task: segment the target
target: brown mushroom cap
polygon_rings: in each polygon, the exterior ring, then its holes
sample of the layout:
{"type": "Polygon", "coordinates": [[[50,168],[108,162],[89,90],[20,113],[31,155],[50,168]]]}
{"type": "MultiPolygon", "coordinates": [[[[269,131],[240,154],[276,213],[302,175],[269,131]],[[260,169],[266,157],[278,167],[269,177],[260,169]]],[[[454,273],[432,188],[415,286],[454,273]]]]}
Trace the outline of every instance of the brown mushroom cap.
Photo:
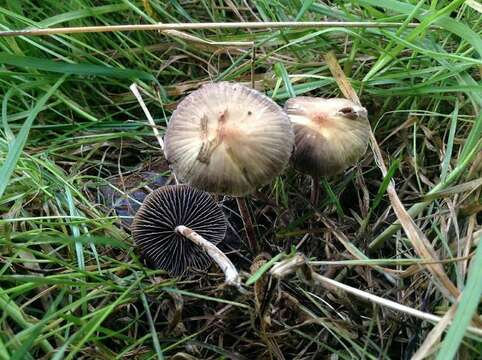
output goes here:
{"type": "Polygon", "coordinates": [[[368,143],[370,128],[367,116],[367,110],[347,99],[337,98],[330,99],[306,97],[297,97],[289,100],[285,103],[285,110],[288,114],[292,123],[295,136],[295,147],[292,159],[295,168],[304,173],[314,176],[328,176],[338,174],[358,161],[366,151],[368,143]]]}
{"type": "Polygon", "coordinates": [[[193,92],[179,103],[171,118],[165,137],[165,155],[173,170],[181,181],[206,191],[237,196],[242,196],[269,182],[283,171],[289,160],[293,147],[294,137],[289,118],[279,106],[266,96],[257,91],[236,83],[221,82],[208,84],[193,92]]]}
{"type": "Polygon", "coordinates": [[[216,245],[224,239],[227,223],[222,211],[210,194],[191,187],[187,185],[163,186],[149,194],[136,214],[131,229],[134,240],[149,264],[157,268],[166,270],[172,275],[180,275],[189,269],[204,270],[211,264],[211,258],[198,246],[175,231],[177,226],[183,225],[193,230],[206,239],[216,245]]]}

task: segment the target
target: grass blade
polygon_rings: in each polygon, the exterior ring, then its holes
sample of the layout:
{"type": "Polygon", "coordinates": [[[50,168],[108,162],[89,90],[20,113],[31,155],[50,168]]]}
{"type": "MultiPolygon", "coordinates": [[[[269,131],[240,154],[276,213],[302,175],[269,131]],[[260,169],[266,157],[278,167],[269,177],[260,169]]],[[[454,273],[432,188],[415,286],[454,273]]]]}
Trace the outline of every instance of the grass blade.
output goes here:
{"type": "Polygon", "coordinates": [[[149,305],[147,301],[147,299],[143,291],[141,289],[141,296],[142,302],[148,318],[149,326],[153,343],[155,348],[158,360],[162,360],[164,359],[157,332],[151,313],[149,305]]]}
{"type": "Polygon", "coordinates": [[[0,64],[4,64],[26,68],[64,74],[71,74],[89,76],[103,76],[112,78],[127,79],[133,80],[138,79],[150,81],[156,81],[152,74],[137,70],[112,68],[106,66],[82,63],[77,63],[75,64],[34,57],[22,56],[5,53],[0,53],[0,64]]]}
{"type": "Polygon", "coordinates": [[[274,265],[274,263],[281,260],[287,256],[285,253],[279,253],[260,267],[257,271],[248,278],[246,282],[246,286],[249,286],[253,284],[265,273],[274,265]]]}
{"type": "Polygon", "coordinates": [[[446,335],[436,359],[439,360],[449,360],[454,358],[472,318],[476,312],[482,293],[482,235],[479,240],[475,255],[473,259],[468,273],[466,285],[459,301],[453,322],[446,335]]]}
{"type": "Polygon", "coordinates": [[[6,159],[0,170],[0,197],[2,196],[9,182],[10,177],[14,171],[24,147],[31,127],[38,114],[48,100],[55,92],[64,81],[66,77],[64,76],[57,81],[37,102],[30,112],[28,117],[11,145],[6,159]]]}
{"type": "Polygon", "coordinates": [[[289,77],[288,73],[286,69],[282,63],[276,63],[274,69],[274,70],[277,75],[277,76],[281,78],[285,86],[286,92],[287,92],[289,97],[292,98],[296,96],[296,93],[290,80],[289,77]]]}

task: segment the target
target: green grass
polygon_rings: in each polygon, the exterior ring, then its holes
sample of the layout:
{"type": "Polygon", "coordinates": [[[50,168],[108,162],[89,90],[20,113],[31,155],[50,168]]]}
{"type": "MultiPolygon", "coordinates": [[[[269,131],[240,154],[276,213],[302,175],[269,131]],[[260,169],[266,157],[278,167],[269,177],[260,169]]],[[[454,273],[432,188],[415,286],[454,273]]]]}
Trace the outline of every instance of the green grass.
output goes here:
{"type": "MultiPolygon", "coordinates": [[[[109,33],[0,38],[0,92],[2,100],[0,145],[0,359],[76,358],[101,359],[157,359],[174,357],[202,359],[209,358],[325,358],[334,353],[340,358],[389,359],[409,358],[421,345],[434,325],[333,291],[310,287],[295,277],[262,288],[270,264],[250,272],[254,257],[245,244],[229,256],[248,281],[245,295],[221,286],[223,277],[215,266],[207,273],[177,280],[144,266],[128,232],[112,208],[155,186],[147,174],[165,174],[167,168],[152,132],[129,86],[134,80],[143,90],[144,99],[162,133],[176,102],[201,84],[213,80],[239,81],[251,85],[253,70],[255,86],[281,103],[293,95],[341,96],[322,55],[333,50],[370,116],[371,123],[390,172],[383,179],[370,151],[344,175],[324,180],[320,203],[315,210],[308,205],[310,180],[289,167],[283,176],[248,199],[257,227],[258,241],[271,257],[290,252],[293,245],[310,258],[317,270],[344,283],[422,311],[442,316],[451,306],[398,225],[385,190],[392,179],[400,199],[437,252],[447,275],[462,293],[453,324],[432,350],[440,359],[457,352],[469,359],[482,358],[482,338],[465,332],[480,299],[480,263],[481,243],[482,108],[482,17],[475,7],[460,0],[419,1],[371,0],[318,2],[294,0],[218,1],[123,0],[109,6],[93,0],[59,1],[0,1],[0,29],[129,24],[163,22],[302,21],[328,20],[421,23],[417,28],[347,28],[256,30],[194,30],[187,33],[208,41],[254,41],[254,49],[210,45],[156,32],[109,33]],[[267,292],[269,324],[262,325],[253,295],[255,291],[267,292]],[[474,256],[472,268],[466,255],[474,256]]],[[[229,217],[234,229],[240,228],[236,212],[229,217]]],[[[131,217],[133,211],[120,211],[120,216],[131,217]]],[[[229,199],[222,203],[235,212],[229,199]]]]}

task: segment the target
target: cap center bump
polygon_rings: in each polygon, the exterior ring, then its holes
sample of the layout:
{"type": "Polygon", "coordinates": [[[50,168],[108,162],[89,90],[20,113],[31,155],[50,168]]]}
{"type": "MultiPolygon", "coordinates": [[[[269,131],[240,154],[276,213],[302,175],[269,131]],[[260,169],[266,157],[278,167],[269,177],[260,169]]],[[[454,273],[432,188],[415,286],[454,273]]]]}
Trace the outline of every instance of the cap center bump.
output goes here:
{"type": "Polygon", "coordinates": [[[228,135],[232,133],[226,126],[227,121],[228,109],[226,109],[218,115],[218,120],[217,127],[215,135],[212,139],[209,139],[208,124],[208,117],[205,115],[202,116],[200,120],[201,126],[201,130],[202,144],[198,154],[197,158],[201,163],[209,164],[210,159],[214,151],[225,139],[228,135]]]}

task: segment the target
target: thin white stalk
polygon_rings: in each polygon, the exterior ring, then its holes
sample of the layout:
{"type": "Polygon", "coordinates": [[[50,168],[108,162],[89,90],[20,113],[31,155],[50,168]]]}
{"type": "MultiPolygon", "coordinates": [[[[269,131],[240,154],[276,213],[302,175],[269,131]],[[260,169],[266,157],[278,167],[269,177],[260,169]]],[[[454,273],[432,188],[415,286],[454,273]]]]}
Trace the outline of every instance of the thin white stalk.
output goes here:
{"type": "Polygon", "coordinates": [[[183,236],[202,248],[218,265],[225,274],[225,282],[226,284],[240,288],[241,280],[238,272],[234,265],[224,253],[220,250],[213,244],[205,239],[200,235],[191,229],[182,225],[180,225],[175,228],[175,231],[183,236]]]}
{"type": "Polygon", "coordinates": [[[306,265],[307,261],[306,257],[300,253],[296,253],[293,257],[289,258],[277,263],[271,268],[270,273],[272,276],[278,279],[281,279],[292,273],[296,272],[297,270],[306,265]]]}
{"type": "MultiPolygon", "coordinates": [[[[378,304],[382,306],[390,308],[427,321],[438,323],[443,320],[441,317],[428,313],[423,312],[398,303],[390,300],[388,300],[344,284],[332,279],[325,277],[314,272],[312,272],[312,280],[319,283],[326,284],[336,287],[356,296],[378,304]]],[[[482,336],[482,329],[470,326],[466,329],[470,332],[479,336],[482,336]]]]}
{"type": "MultiPolygon", "coordinates": [[[[327,277],[320,275],[311,269],[305,256],[298,252],[296,255],[292,257],[275,264],[270,270],[270,274],[276,278],[281,279],[299,270],[304,270],[305,275],[300,277],[307,283],[317,283],[332,291],[335,288],[343,290],[358,297],[366,300],[418,318],[438,324],[443,320],[441,317],[420,311],[398,303],[366,292],[352,287],[327,277]],[[307,274],[310,278],[306,278],[307,274]]],[[[482,329],[472,326],[468,326],[467,331],[478,336],[482,336],[482,329]]]]}
{"type": "MultiPolygon", "coordinates": [[[[153,118],[144,102],[142,97],[135,83],[132,83],[129,88],[139,103],[142,109],[148,120],[149,125],[150,125],[163,153],[165,158],[166,158],[164,151],[164,143],[163,139],[158,130],[153,118]]],[[[180,184],[174,172],[172,172],[172,175],[176,184],[180,184]]]]}
{"type": "Polygon", "coordinates": [[[164,143],[162,137],[159,132],[153,118],[150,113],[142,98],[141,94],[140,94],[136,84],[134,83],[129,86],[131,91],[134,95],[138,101],[143,111],[146,116],[155,136],[156,137],[158,141],[162,151],[164,152],[164,143]]]}
{"type": "Polygon", "coordinates": [[[236,47],[254,47],[254,41],[243,42],[245,41],[226,41],[228,42],[221,41],[214,41],[207,39],[203,39],[184,32],[181,32],[177,30],[163,30],[162,33],[166,35],[177,37],[185,40],[203,44],[212,46],[216,46],[221,47],[219,46],[236,47]]]}
{"type": "MultiPolygon", "coordinates": [[[[309,21],[305,22],[252,22],[206,23],[168,23],[146,24],[135,24],[107,26],[68,27],[13,30],[0,31],[0,37],[13,36],[34,36],[64,34],[83,33],[120,32],[130,31],[169,30],[224,29],[252,29],[307,28],[324,28],[331,27],[354,28],[398,28],[403,25],[410,28],[418,27],[421,24],[415,23],[403,24],[399,22],[368,22],[362,21],[354,22],[332,21],[309,21]]],[[[429,29],[440,29],[440,26],[430,25],[429,29]]]]}

